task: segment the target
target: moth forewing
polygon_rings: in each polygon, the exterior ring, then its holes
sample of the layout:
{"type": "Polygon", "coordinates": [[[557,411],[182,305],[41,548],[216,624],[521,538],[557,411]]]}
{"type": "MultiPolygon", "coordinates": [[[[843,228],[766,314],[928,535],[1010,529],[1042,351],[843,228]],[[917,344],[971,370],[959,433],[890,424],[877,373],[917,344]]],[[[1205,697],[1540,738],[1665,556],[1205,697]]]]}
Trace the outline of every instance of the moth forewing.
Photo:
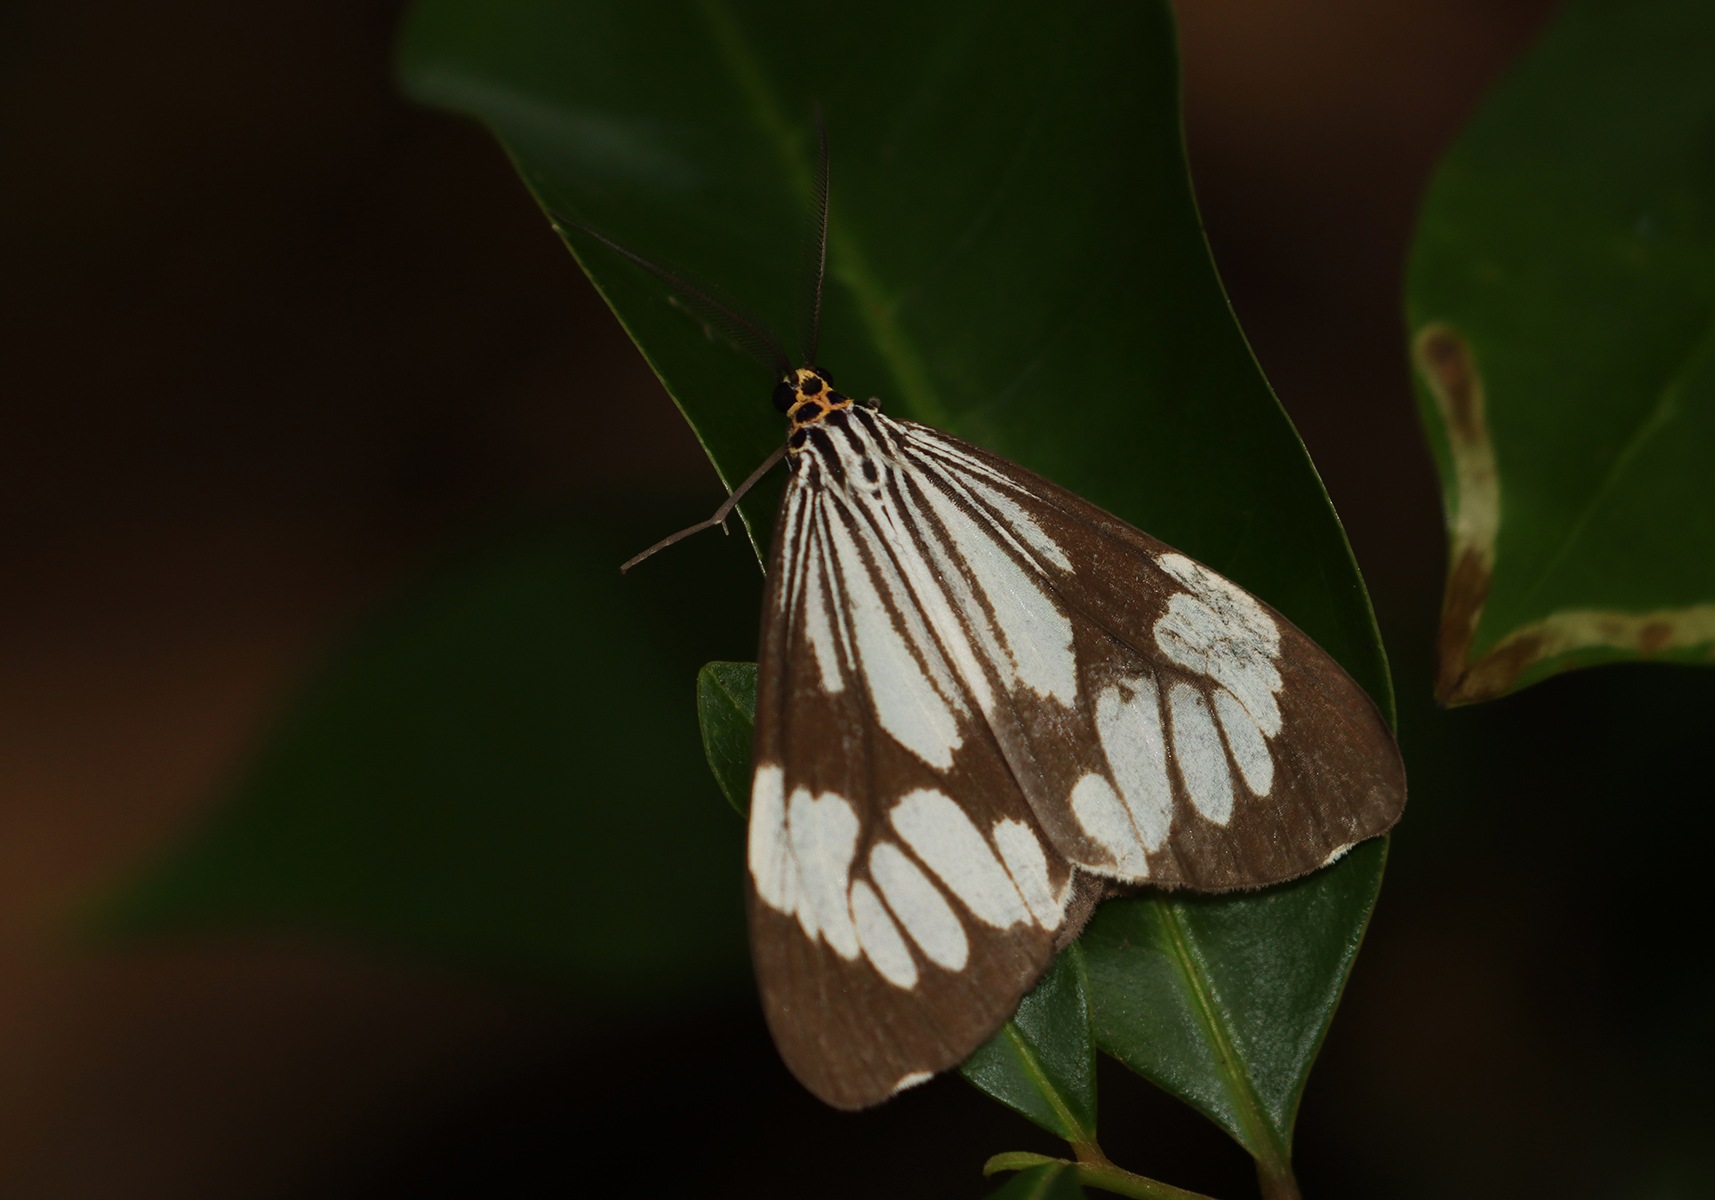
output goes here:
{"type": "MultiPolygon", "coordinates": [[[[1072,620],[1083,689],[1073,710],[1018,723],[1033,733],[1013,757],[1039,769],[1019,775],[1043,824],[1073,863],[1123,880],[1212,891],[1264,886],[1309,873],[1357,842],[1390,829],[1404,808],[1405,774],[1391,730],[1371,699],[1330,656],[1282,615],[1228,580],[1076,495],[1004,459],[924,426],[909,426],[911,445],[966,465],[1008,503],[985,511],[997,526],[1025,518],[1032,536],[1063,549],[1065,567],[1038,552],[1031,556],[1072,620]],[[1140,836],[1146,871],[1103,862],[1101,852],[1081,852],[1109,799],[1092,773],[1113,790],[1140,836]],[[1066,724],[1082,756],[1064,751],[1066,724]],[[1107,766],[1087,768],[1092,749],[1107,766]],[[1078,821],[1079,799],[1091,822],[1078,821]],[[1046,773],[1042,791],[1029,782],[1046,773]]],[[[1134,867],[1137,846],[1122,837],[1122,858],[1134,867]]],[[[1024,693],[1019,703],[1040,708],[1040,698],[1024,693]]]]}
{"type": "MultiPolygon", "coordinates": [[[[1061,911],[1052,897],[1037,920],[992,852],[986,865],[955,839],[983,839],[975,823],[948,809],[955,796],[986,796],[980,816],[1027,827],[1033,816],[996,749],[962,755],[956,769],[938,770],[878,725],[878,689],[893,685],[867,672],[860,647],[876,645],[876,621],[905,621],[907,615],[882,608],[901,584],[862,526],[848,527],[826,488],[809,485],[795,472],[777,522],[760,644],[750,843],[750,920],[754,961],[771,1030],[788,1067],[819,1097],[841,1108],[863,1108],[962,1060],[1004,1021],[1053,956],[1061,911]]],[[[1043,857],[1043,890],[1050,895],[1071,883],[1070,866],[1043,857]]]]}
{"type": "Polygon", "coordinates": [[[1107,885],[1141,883],[1215,891],[1260,886],[1305,874],[1398,819],[1404,777],[1387,727],[1361,688],[1290,622],[1216,574],[1043,478],[945,434],[850,404],[806,411],[824,376],[799,370],[789,483],[777,524],[761,637],[749,863],[754,956],[769,1022],[788,1065],[822,1099],[859,1108],[963,1059],[999,1027],[1107,885]]]}

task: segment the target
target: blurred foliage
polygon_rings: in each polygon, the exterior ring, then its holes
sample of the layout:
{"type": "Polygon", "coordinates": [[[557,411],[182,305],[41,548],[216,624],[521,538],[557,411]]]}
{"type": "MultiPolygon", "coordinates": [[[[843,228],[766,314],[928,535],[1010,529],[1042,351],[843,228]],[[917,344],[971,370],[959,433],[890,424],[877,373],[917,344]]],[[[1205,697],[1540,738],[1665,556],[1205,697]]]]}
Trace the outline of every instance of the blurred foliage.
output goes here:
{"type": "Polygon", "coordinates": [[[193,928],[320,929],[560,985],[584,1002],[607,1005],[734,987],[745,975],[739,879],[742,827],[722,805],[697,748],[690,684],[697,651],[712,629],[749,625],[758,591],[756,572],[715,537],[653,570],[620,577],[617,562],[659,533],[668,514],[648,506],[618,521],[605,509],[511,536],[447,564],[369,622],[298,699],[210,826],[170,860],[109,904],[99,918],[111,933],[193,928]],[[685,621],[682,598],[687,577],[711,588],[694,623],[685,621]]]}
{"type": "Polygon", "coordinates": [[[1571,667],[1639,656],[1706,664],[1715,654],[1715,369],[1715,68],[1715,8],[1699,0],[1575,0],[1486,102],[1439,168],[1424,206],[1410,263],[1407,301],[1423,416],[1440,471],[1453,541],[1437,694],[1445,703],[1487,700],[1571,667]]]}

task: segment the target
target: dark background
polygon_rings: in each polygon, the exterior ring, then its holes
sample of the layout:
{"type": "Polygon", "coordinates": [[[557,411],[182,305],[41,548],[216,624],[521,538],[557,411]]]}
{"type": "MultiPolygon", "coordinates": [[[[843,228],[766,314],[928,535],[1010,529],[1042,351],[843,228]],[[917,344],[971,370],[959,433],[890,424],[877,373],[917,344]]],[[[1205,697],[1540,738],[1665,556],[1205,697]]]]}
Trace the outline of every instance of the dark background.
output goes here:
{"type": "MultiPolygon", "coordinates": [[[[519,1194],[613,1179],[640,1193],[890,1195],[889,1170],[909,1166],[927,1195],[977,1196],[986,1153],[1053,1144],[952,1078],[860,1118],[825,1112],[778,1070],[750,1004],[669,1022],[591,1025],[545,992],[306,939],[189,939],[98,949],[65,936],[81,906],[185,836],[336,639],[447,548],[539,511],[668,494],[693,518],[719,494],[693,439],[482,129],[398,101],[388,80],[398,3],[309,0],[293,5],[32,1],[0,15],[4,431],[0,448],[0,1196],[171,1198],[519,1194]]],[[[1675,951],[1703,911],[1682,771],[1703,734],[1711,687],[1698,672],[1626,667],[1562,679],[1487,708],[1441,715],[1425,701],[1444,552],[1436,489],[1409,388],[1399,295],[1415,207],[1433,165],[1484,92],[1551,14],[1547,0],[1232,2],[1181,6],[1191,162],[1211,241],[1243,326],[1327,481],[1372,589],[1394,663],[1414,796],[1364,954],[1305,1101],[1299,1136],[1300,1175],[1309,1196],[1702,1195],[1706,1000],[1675,951]],[[1639,804],[1673,798],[1665,830],[1640,829],[1639,804]]],[[[1121,1164],[1227,1197],[1251,1194],[1247,1161],[1214,1128],[1116,1070],[1104,1084],[1104,1145],[1121,1164]]]]}

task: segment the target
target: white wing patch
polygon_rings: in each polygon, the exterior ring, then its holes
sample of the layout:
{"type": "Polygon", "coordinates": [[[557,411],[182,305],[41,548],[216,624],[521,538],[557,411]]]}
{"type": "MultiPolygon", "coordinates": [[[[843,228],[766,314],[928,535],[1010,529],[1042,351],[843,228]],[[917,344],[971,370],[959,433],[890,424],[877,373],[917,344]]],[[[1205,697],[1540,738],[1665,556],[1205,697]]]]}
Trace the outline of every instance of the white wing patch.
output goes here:
{"type": "Polygon", "coordinates": [[[1158,648],[1174,664],[1206,677],[1211,685],[1208,696],[1173,700],[1174,740],[1182,774],[1197,806],[1208,814],[1231,811],[1231,799],[1222,800],[1223,787],[1230,794],[1231,782],[1221,784],[1229,754],[1249,790],[1259,798],[1268,795],[1274,784],[1274,761],[1267,741],[1281,733],[1282,719],[1276,696],[1283,684],[1277,665],[1281,645],[1278,624],[1251,595],[1181,554],[1165,554],[1157,560],[1162,569],[1190,589],[1170,597],[1167,613],[1153,627],[1158,648]],[[1225,738],[1225,752],[1220,752],[1209,717],[1210,703],[1225,738]],[[1187,770],[1201,780],[1200,789],[1192,786],[1187,770]],[[1187,745],[1177,744],[1182,722],[1187,745]]]}
{"type": "MultiPolygon", "coordinates": [[[[840,664],[839,651],[830,614],[830,597],[826,592],[829,575],[829,548],[821,536],[817,523],[806,520],[802,544],[804,548],[798,570],[798,582],[801,593],[800,605],[806,636],[818,665],[820,680],[825,691],[835,695],[844,689],[844,675],[840,664]]],[[[801,496],[794,496],[795,503],[802,509],[801,496]]]]}
{"type": "MultiPolygon", "coordinates": [[[[1070,574],[1072,564],[1058,544],[1015,502],[982,479],[1004,482],[1003,478],[947,442],[918,429],[901,430],[909,444],[926,453],[911,463],[915,486],[925,495],[953,553],[942,551],[942,535],[919,524],[919,534],[939,552],[944,570],[962,562],[975,578],[979,604],[967,604],[961,609],[967,620],[988,630],[991,615],[1005,641],[1005,653],[990,652],[990,661],[1003,669],[1003,682],[1022,685],[1071,707],[1077,703],[1076,661],[1070,620],[1046,589],[1039,562],[1045,558],[1070,574]],[[985,505],[1002,519],[979,521],[971,513],[984,511],[985,505]]],[[[961,574],[953,567],[948,576],[957,579],[961,574]]]]}
{"type": "Polygon", "coordinates": [[[916,963],[889,913],[868,883],[859,880],[851,887],[851,908],[859,940],[867,957],[884,978],[897,987],[909,989],[916,985],[918,978],[916,963]]]}
{"type": "Polygon", "coordinates": [[[861,954],[890,984],[909,991],[921,980],[913,943],[927,961],[951,972],[966,968],[971,945],[962,920],[942,890],[952,895],[975,918],[1000,930],[1031,921],[1052,932],[1061,925],[1072,881],[1055,893],[1040,836],[1022,820],[997,821],[992,844],[947,795],[927,788],[909,793],[892,811],[892,824],[916,859],[891,841],[876,841],[867,859],[867,879],[852,879],[858,823],[852,806],[835,793],[812,797],[806,788],[783,797],[783,771],[769,764],[756,771],[750,820],[749,863],[757,897],[774,909],[797,919],[806,938],[825,941],[840,957],[853,961],[861,954]]]}
{"type": "Polygon", "coordinates": [[[930,640],[888,556],[873,553],[868,560],[860,552],[853,529],[844,521],[823,519],[817,524],[828,534],[840,571],[857,661],[861,664],[880,726],[930,766],[947,771],[963,739],[951,698],[940,690],[925,669],[925,662],[939,662],[939,651],[930,640]],[[889,594],[885,601],[877,585],[878,577],[889,594]]]}
{"type": "Polygon", "coordinates": [[[1040,575],[1027,572],[996,538],[993,525],[981,525],[939,488],[930,485],[923,490],[957,554],[974,577],[980,599],[999,627],[1008,654],[1001,662],[1010,664],[1015,680],[1043,696],[1051,696],[1069,707],[1077,702],[1077,674],[1071,622],[1047,593],[1040,575]]]}
{"type": "Polygon", "coordinates": [[[1153,677],[1126,678],[1104,687],[1096,699],[1095,724],[1109,775],[1086,774],[1073,787],[1068,800],[1082,830],[1112,855],[1112,865],[1087,864],[1099,872],[1137,881],[1148,877],[1146,853],[1154,853],[1167,842],[1174,816],[1174,775],[1198,815],[1220,826],[1230,823],[1243,789],[1257,798],[1269,796],[1275,781],[1275,760],[1268,741],[1279,734],[1283,725],[1276,695],[1283,683],[1277,666],[1281,637],[1276,621],[1247,593],[1181,554],[1164,554],[1157,560],[1164,571],[1188,589],[1172,595],[1152,630],[1157,646],[1169,662],[1201,679],[1198,683],[1174,680],[1164,697],[1153,677]]]}
{"type": "Polygon", "coordinates": [[[916,1071],[902,1076],[893,1086],[889,1094],[891,1096],[920,1085],[930,1080],[933,1076],[932,1072],[916,1071]]]}
{"type": "Polygon", "coordinates": [[[1248,709],[1225,688],[1219,688],[1214,693],[1215,711],[1232,757],[1250,791],[1259,796],[1267,796],[1273,785],[1274,763],[1265,738],[1248,709]]]}
{"type": "Polygon", "coordinates": [[[1281,716],[1274,695],[1283,686],[1276,664],[1281,649],[1278,625],[1252,596],[1195,561],[1178,554],[1165,554],[1157,560],[1162,569],[1191,590],[1171,598],[1168,614],[1154,627],[1158,646],[1171,660],[1195,672],[1205,674],[1232,693],[1250,712],[1262,733],[1271,738],[1280,732],[1281,716]]]}
{"type": "Polygon", "coordinates": [[[1234,797],[1227,756],[1208,706],[1201,692],[1191,685],[1182,682],[1173,684],[1168,697],[1175,757],[1180,776],[1194,807],[1206,818],[1224,826],[1231,819],[1234,797]]]}
{"type": "Polygon", "coordinates": [[[1326,867],[1343,857],[1357,843],[1349,842],[1335,847],[1322,862],[1321,866],[1326,867]]]}
{"type": "Polygon", "coordinates": [[[1092,772],[1081,777],[1072,789],[1070,800],[1073,814],[1084,833],[1111,853],[1114,862],[1107,872],[1127,879],[1142,879],[1148,876],[1147,859],[1136,828],[1112,785],[1102,775],[1092,772]]]}
{"type": "Polygon", "coordinates": [[[1096,727],[1110,770],[1144,848],[1153,853],[1165,843],[1171,826],[1173,794],[1167,771],[1167,748],[1160,715],[1158,692],[1153,680],[1140,677],[1125,681],[1130,697],[1126,698],[1118,685],[1105,688],[1097,700],[1096,727]]]}
{"type": "Polygon", "coordinates": [[[1071,620],[1049,589],[1040,564],[1071,570],[1065,551],[1003,490],[1004,478],[945,445],[876,415],[877,426],[932,453],[905,458],[856,421],[836,433],[822,486],[793,488],[784,526],[799,548],[793,560],[805,564],[787,584],[784,604],[804,631],[830,693],[841,691],[853,681],[840,677],[842,659],[861,671],[878,725],[929,766],[946,772],[963,743],[961,718],[967,715],[967,696],[987,714],[1016,686],[1073,707],[1078,701],[1078,674],[1071,620]],[[867,481],[864,466],[876,470],[876,481],[867,481]],[[844,602],[837,612],[830,601],[835,594],[844,602]]]}
{"type": "Polygon", "coordinates": [[[1073,574],[1074,566],[1060,546],[1050,538],[1024,509],[1000,491],[967,476],[959,481],[966,491],[1000,516],[1003,526],[1019,537],[1035,555],[1046,560],[1065,573],[1073,574]]]}
{"type": "Polygon", "coordinates": [[[1220,614],[1222,628],[1231,636],[1243,635],[1271,657],[1279,654],[1280,642],[1278,625],[1253,596],[1201,564],[1181,554],[1169,553],[1158,557],[1157,564],[1220,614]]]}
{"type": "Polygon", "coordinates": [[[891,842],[882,842],[875,846],[870,855],[870,874],[880,888],[889,906],[915,942],[932,962],[950,971],[962,970],[968,961],[969,945],[960,920],[942,894],[916,864],[891,842]]]}
{"type": "Polygon", "coordinates": [[[976,917],[995,928],[1005,929],[1033,918],[1011,877],[983,835],[962,808],[945,793],[931,789],[919,789],[907,794],[892,809],[890,822],[918,858],[976,917]]]}
{"type": "Polygon", "coordinates": [[[1036,833],[1025,822],[1003,818],[995,824],[993,831],[994,842],[1013,881],[1037,923],[1047,930],[1057,929],[1063,920],[1066,891],[1056,894],[1051,884],[1047,861],[1036,833]]]}
{"type": "MultiPolygon", "coordinates": [[[[942,641],[979,708],[986,714],[994,712],[996,695],[984,663],[995,664],[1004,670],[1011,662],[985,609],[977,601],[973,590],[949,548],[925,529],[920,520],[909,524],[910,546],[927,545],[932,563],[926,563],[917,553],[907,555],[906,563],[920,592],[931,598],[929,611],[942,641]]],[[[878,498],[877,505],[886,506],[886,498],[878,498]]]]}
{"type": "Polygon", "coordinates": [[[813,939],[819,934],[843,959],[856,959],[860,950],[848,896],[850,868],[855,854],[859,820],[847,800],[831,792],[813,798],[807,789],[795,789],[787,803],[786,834],[792,857],[797,867],[799,904],[796,912],[805,935],[813,939]]]}
{"type": "Polygon", "coordinates": [[[805,935],[813,941],[819,937],[845,959],[855,959],[861,949],[847,894],[859,823],[851,805],[833,792],[814,799],[806,789],[796,789],[788,799],[784,794],[782,768],[773,765],[760,767],[754,775],[748,836],[748,864],[758,897],[787,916],[796,915],[805,935]]]}
{"type": "Polygon", "coordinates": [[[796,909],[797,868],[791,858],[786,833],[786,819],[783,772],[781,766],[760,766],[754,773],[748,827],[748,864],[757,894],[772,907],[789,915],[796,909]]]}

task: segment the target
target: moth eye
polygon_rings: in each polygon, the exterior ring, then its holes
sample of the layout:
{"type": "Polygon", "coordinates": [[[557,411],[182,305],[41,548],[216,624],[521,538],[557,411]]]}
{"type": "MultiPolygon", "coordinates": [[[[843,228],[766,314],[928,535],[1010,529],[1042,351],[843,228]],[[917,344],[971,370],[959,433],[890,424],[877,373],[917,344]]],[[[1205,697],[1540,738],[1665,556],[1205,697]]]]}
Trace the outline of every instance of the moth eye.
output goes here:
{"type": "Polygon", "coordinates": [[[784,414],[790,409],[797,397],[797,389],[793,384],[786,382],[778,383],[773,392],[773,403],[777,410],[784,414]]]}

